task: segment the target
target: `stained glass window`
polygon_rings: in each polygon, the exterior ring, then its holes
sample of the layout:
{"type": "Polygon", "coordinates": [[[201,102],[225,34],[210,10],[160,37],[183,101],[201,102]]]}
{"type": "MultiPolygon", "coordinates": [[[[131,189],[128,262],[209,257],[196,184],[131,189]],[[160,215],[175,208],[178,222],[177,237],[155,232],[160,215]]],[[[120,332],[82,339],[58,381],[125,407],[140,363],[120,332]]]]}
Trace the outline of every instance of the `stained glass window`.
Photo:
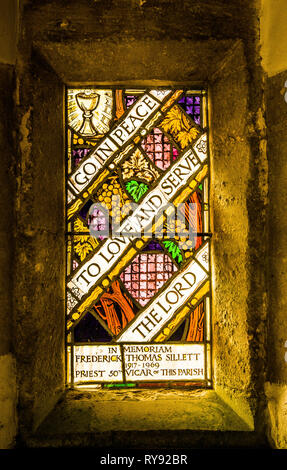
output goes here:
{"type": "Polygon", "coordinates": [[[212,387],[211,360],[210,242],[209,213],[209,172],[207,106],[207,94],[205,90],[157,88],[138,89],[93,86],[66,89],[66,222],[67,259],[66,310],[67,378],[69,385],[76,387],[171,387],[175,386],[212,387]]]}

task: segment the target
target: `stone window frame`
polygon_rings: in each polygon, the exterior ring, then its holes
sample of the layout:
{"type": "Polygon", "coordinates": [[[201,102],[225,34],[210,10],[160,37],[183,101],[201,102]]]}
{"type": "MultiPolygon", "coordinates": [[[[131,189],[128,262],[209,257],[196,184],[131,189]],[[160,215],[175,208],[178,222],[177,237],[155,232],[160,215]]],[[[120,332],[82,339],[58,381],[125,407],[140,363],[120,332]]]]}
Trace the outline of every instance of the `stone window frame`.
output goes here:
{"type": "MultiPolygon", "coordinates": [[[[243,47],[240,41],[183,42],[179,41],[151,41],[156,51],[171,51],[171,58],[167,62],[164,54],[147,70],[146,65],[151,59],[151,46],[149,42],[134,41],[133,45],[110,43],[106,41],[92,44],[92,52],[105,58],[96,65],[79,49],[78,61],[83,65],[87,62],[87,69],[70,66],[75,45],[56,45],[52,43],[35,43],[31,78],[34,89],[29,89],[32,105],[28,106],[22,118],[22,135],[28,149],[22,148],[22,177],[21,210],[23,215],[27,211],[28,217],[18,214],[22,236],[16,250],[19,267],[15,292],[19,299],[17,303],[15,329],[21,338],[15,345],[19,371],[20,431],[26,439],[49,432],[51,438],[55,433],[55,421],[61,428],[62,417],[75,408],[79,414],[88,400],[93,404],[92,418],[100,430],[144,429],[143,421],[156,400],[164,406],[172,399],[174,414],[182,417],[170,420],[168,429],[183,429],[195,430],[254,431],[254,394],[251,387],[254,367],[249,350],[248,325],[249,319],[248,303],[249,281],[247,271],[247,252],[250,223],[247,212],[246,187],[249,175],[250,144],[245,133],[248,110],[247,69],[243,47]],[[211,227],[212,286],[213,390],[120,392],[69,392],[65,385],[64,317],[65,280],[64,153],[64,128],[63,109],[65,85],[76,86],[92,83],[136,86],[155,85],[179,87],[200,85],[208,89],[209,105],[211,172],[211,227]],[[110,401],[122,402],[124,393],[136,408],[136,423],[132,423],[127,416],[120,425],[115,416],[108,411],[110,401]],[[98,417],[99,401],[110,417],[109,425],[98,417]],[[186,59],[181,67],[172,55],[180,52],[186,59]],[[234,103],[234,86],[242,96],[240,105],[234,103]],[[120,60],[118,69],[113,65],[114,57],[122,57],[125,46],[128,53],[120,60]],[[186,423],[186,413],[181,408],[183,400],[190,418],[186,423]],[[138,64],[133,57],[141,57],[142,61],[138,64]],[[207,418],[206,408],[214,418],[207,418]],[[31,343],[31,336],[36,335],[37,340],[31,343]],[[27,268],[30,274],[26,276],[22,274],[27,268]],[[219,61],[212,59],[216,53],[219,61]],[[194,64],[191,71],[189,64],[194,64]]],[[[166,429],[164,412],[156,424],[150,424],[156,430],[166,429]]],[[[76,417],[71,426],[76,430],[79,423],[76,417]]],[[[93,426],[87,421],[87,431],[93,426]]]]}

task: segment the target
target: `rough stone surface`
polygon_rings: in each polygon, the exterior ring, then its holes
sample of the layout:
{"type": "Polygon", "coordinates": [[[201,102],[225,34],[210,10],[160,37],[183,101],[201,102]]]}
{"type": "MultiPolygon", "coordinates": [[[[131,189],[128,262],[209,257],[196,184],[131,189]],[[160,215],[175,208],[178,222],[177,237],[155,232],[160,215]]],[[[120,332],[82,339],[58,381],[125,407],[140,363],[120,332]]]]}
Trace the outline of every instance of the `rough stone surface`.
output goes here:
{"type": "MultiPolygon", "coordinates": [[[[244,393],[246,397],[250,396],[250,406],[257,408],[259,417],[256,426],[260,426],[264,397],[261,384],[265,382],[266,301],[267,289],[265,272],[266,250],[266,217],[267,193],[266,149],[259,150],[266,137],[259,128],[257,115],[261,110],[253,111],[249,102],[253,97],[253,89],[249,87],[249,75],[239,43],[226,60],[211,87],[211,153],[212,157],[211,186],[213,245],[213,311],[214,371],[217,384],[228,390],[231,398],[244,393]],[[252,400],[256,395],[258,399],[257,404],[252,400]]],[[[264,118],[260,124],[264,131],[264,118]]]]}
{"type": "Polygon", "coordinates": [[[110,391],[104,392],[85,393],[77,392],[68,393],[65,400],[61,401],[53,411],[54,419],[51,415],[40,428],[37,434],[53,434],[56,428],[59,434],[78,432],[83,434],[87,429],[91,432],[98,432],[129,430],[176,430],[180,429],[209,430],[249,430],[248,426],[230,409],[226,408],[224,404],[213,391],[204,391],[190,392],[162,390],[142,391],[131,392],[123,391],[115,392],[110,391]]]}
{"type": "Polygon", "coordinates": [[[14,448],[15,444],[17,431],[17,416],[16,412],[17,398],[16,371],[16,364],[12,354],[0,355],[0,401],[1,405],[0,412],[0,449],[14,448]]]}
{"type": "Polygon", "coordinates": [[[286,385],[272,384],[268,382],[265,388],[268,402],[267,411],[267,423],[268,421],[267,433],[269,441],[274,448],[281,449],[287,449],[287,435],[286,431],[287,427],[287,389],[286,385]]]}
{"type": "Polygon", "coordinates": [[[213,227],[213,283],[215,287],[213,299],[213,314],[214,334],[216,338],[214,354],[216,358],[214,365],[214,371],[219,384],[224,384],[233,389],[249,390],[251,385],[250,356],[247,333],[247,304],[249,287],[247,266],[248,260],[247,250],[249,226],[247,206],[247,195],[251,154],[246,131],[248,123],[248,107],[247,103],[248,89],[246,74],[246,66],[239,51],[225,64],[224,72],[211,88],[211,95],[212,108],[211,112],[212,166],[211,192],[213,227]]]}
{"type": "Polygon", "coordinates": [[[65,38],[66,41],[85,38],[89,47],[89,40],[113,37],[116,42],[124,37],[135,38],[169,39],[174,38],[237,38],[247,34],[246,28],[255,10],[253,3],[247,0],[216,0],[212,1],[188,0],[148,0],[144,1],[136,0],[79,0],[75,4],[65,0],[31,0],[26,2],[25,14],[25,26],[30,28],[33,38],[52,42],[65,38]]]}
{"type": "Polygon", "coordinates": [[[0,67],[0,107],[1,111],[0,124],[0,141],[2,156],[1,160],[0,179],[1,192],[0,205],[0,253],[1,271],[0,294],[1,309],[0,324],[0,354],[4,354],[11,351],[12,345],[12,341],[11,337],[12,333],[12,274],[13,252],[13,240],[14,222],[13,218],[14,212],[13,203],[15,187],[13,180],[13,143],[12,136],[13,116],[13,105],[12,96],[14,77],[13,67],[1,64],[0,67]]]}
{"type": "Polygon", "coordinates": [[[267,107],[268,140],[269,176],[269,193],[270,197],[269,210],[269,331],[268,350],[270,350],[269,359],[268,377],[271,382],[287,384],[287,364],[285,360],[287,333],[287,299],[286,295],[287,283],[287,258],[286,254],[287,240],[286,212],[287,196],[287,188],[286,184],[287,178],[287,137],[286,133],[287,117],[287,104],[284,98],[285,91],[284,84],[287,79],[287,71],[267,79],[267,91],[266,95],[267,107]]]}
{"type": "Polygon", "coordinates": [[[56,42],[48,43],[40,41],[35,42],[35,47],[56,72],[64,83],[68,84],[85,83],[85,82],[102,84],[111,83],[132,83],[136,79],[139,86],[144,81],[150,85],[158,83],[162,84],[167,83],[192,82],[193,84],[206,82],[216,71],[219,63],[223,58],[232,44],[232,40],[207,40],[195,41],[191,44],[189,39],[181,38],[158,40],[149,38],[145,39],[136,37],[132,38],[123,38],[117,41],[107,37],[104,41],[98,40],[90,41],[87,49],[87,41],[70,41],[66,43],[56,42]]]}
{"type": "Polygon", "coordinates": [[[128,449],[135,448],[156,449],[164,447],[177,449],[198,447],[224,447],[228,443],[233,447],[252,446],[256,442],[257,447],[266,446],[266,440],[252,432],[247,424],[229,407],[222,401],[214,391],[200,390],[189,391],[159,390],[112,391],[85,392],[78,391],[70,392],[62,399],[38,429],[35,435],[30,436],[28,442],[31,447],[48,446],[54,447],[63,446],[92,446],[96,448],[121,448],[128,449]]]}
{"type": "Polygon", "coordinates": [[[286,134],[287,118],[287,103],[285,99],[286,89],[284,85],[287,79],[287,71],[286,71],[267,79],[267,90],[266,94],[267,114],[269,171],[269,270],[269,325],[268,348],[268,371],[266,388],[268,403],[268,430],[273,446],[281,448],[287,448],[286,404],[287,400],[286,392],[287,376],[287,318],[286,314],[287,304],[286,292],[287,284],[287,258],[286,254],[287,238],[286,212],[287,196],[286,180],[287,176],[287,138],[286,134]]]}
{"type": "Polygon", "coordinates": [[[13,292],[13,274],[14,250],[14,202],[15,186],[13,177],[14,173],[14,152],[13,137],[14,115],[12,94],[14,87],[14,68],[10,65],[0,64],[0,140],[1,154],[0,177],[1,196],[0,201],[0,262],[1,266],[0,275],[0,303],[1,307],[0,314],[0,448],[11,447],[15,441],[16,431],[16,406],[17,402],[16,391],[16,374],[15,361],[13,353],[13,327],[12,322],[13,304],[12,300],[13,292]]]}
{"type": "Polygon", "coordinates": [[[1,6],[0,29],[0,62],[4,64],[15,64],[16,59],[17,43],[16,38],[18,15],[18,0],[1,0],[1,6]]]}
{"type": "Polygon", "coordinates": [[[33,72],[35,79],[30,81],[32,88],[28,91],[31,101],[20,113],[20,129],[21,135],[19,146],[21,157],[18,168],[17,237],[16,257],[19,268],[15,274],[15,320],[14,324],[16,353],[18,364],[18,377],[20,389],[19,399],[20,425],[35,427],[44,417],[57,400],[64,386],[64,300],[65,260],[64,217],[64,179],[63,132],[55,133],[55,129],[62,129],[62,109],[63,87],[52,72],[44,66],[40,67],[33,63],[33,72]]]}
{"type": "Polygon", "coordinates": [[[260,20],[261,26],[261,41],[262,47],[261,51],[262,59],[262,65],[265,71],[271,76],[286,70],[287,64],[287,36],[286,32],[287,24],[287,13],[285,0],[276,0],[276,2],[269,0],[261,0],[261,15],[260,20]]]}

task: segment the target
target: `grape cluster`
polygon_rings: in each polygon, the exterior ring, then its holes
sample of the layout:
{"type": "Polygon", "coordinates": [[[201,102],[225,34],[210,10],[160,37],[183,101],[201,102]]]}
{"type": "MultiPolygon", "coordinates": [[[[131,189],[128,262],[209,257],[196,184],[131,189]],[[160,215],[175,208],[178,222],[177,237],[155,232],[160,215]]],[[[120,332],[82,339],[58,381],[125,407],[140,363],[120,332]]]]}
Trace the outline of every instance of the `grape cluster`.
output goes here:
{"type": "Polygon", "coordinates": [[[128,204],[129,198],[121,186],[119,180],[117,176],[112,176],[106,181],[98,191],[96,195],[97,200],[105,204],[108,209],[111,216],[115,218],[115,222],[119,223],[123,217],[129,212],[130,208],[128,204]],[[119,200],[119,204],[114,203],[119,200]]]}
{"type": "Polygon", "coordinates": [[[192,249],[193,244],[193,240],[188,239],[190,238],[184,237],[180,237],[179,247],[184,250],[192,249]]]}
{"type": "Polygon", "coordinates": [[[178,244],[181,249],[186,250],[192,250],[193,240],[189,239],[189,233],[183,220],[178,219],[175,224],[173,221],[169,222],[167,222],[166,229],[166,235],[174,233],[172,237],[178,244]],[[179,235],[179,233],[183,234],[185,235],[179,235]]]}

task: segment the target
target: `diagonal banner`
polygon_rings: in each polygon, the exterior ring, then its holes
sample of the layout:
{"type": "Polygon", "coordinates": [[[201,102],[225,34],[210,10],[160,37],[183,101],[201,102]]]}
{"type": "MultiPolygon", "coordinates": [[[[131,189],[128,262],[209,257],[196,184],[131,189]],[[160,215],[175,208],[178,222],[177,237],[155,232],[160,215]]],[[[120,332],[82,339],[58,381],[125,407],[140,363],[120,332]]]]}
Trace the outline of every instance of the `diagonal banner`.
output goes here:
{"type": "MultiPolygon", "coordinates": [[[[136,101],[123,116],[115,128],[109,131],[105,137],[93,151],[83,159],[78,167],[73,171],[68,180],[69,196],[69,205],[67,213],[69,219],[85,202],[90,193],[89,188],[92,184],[94,192],[94,182],[100,184],[103,178],[101,174],[104,164],[109,164],[120,151],[124,157],[126,148],[127,148],[138,131],[148,127],[149,121],[153,121],[157,110],[164,105],[172,105],[182,92],[181,90],[177,91],[170,99],[171,90],[151,90],[149,94],[145,94],[136,101]],[[97,181],[97,175],[100,179],[97,181]],[[79,199],[80,196],[84,199],[79,199]]],[[[162,113],[159,112],[156,121],[162,117],[162,113]]],[[[106,173],[109,170],[105,169],[106,173]]]]}
{"type": "Polygon", "coordinates": [[[79,301],[94,287],[95,283],[117,263],[119,259],[132,243],[133,240],[144,230],[151,225],[156,215],[165,208],[165,206],[173,201],[177,194],[186,184],[189,179],[202,169],[202,165],[207,157],[207,153],[202,150],[197,150],[199,141],[203,142],[205,134],[194,144],[193,149],[188,148],[166,174],[161,177],[156,188],[149,192],[132,215],[123,221],[119,228],[119,232],[126,235],[107,239],[95,254],[94,254],[73,272],[69,280],[67,285],[76,295],[79,301]]]}
{"type": "MultiPolygon", "coordinates": [[[[69,313],[67,326],[68,330],[73,326],[75,326],[80,320],[86,311],[88,311],[91,305],[99,300],[101,296],[105,291],[105,290],[129,263],[136,254],[140,253],[144,245],[148,238],[137,239],[136,244],[131,244],[130,247],[124,255],[107,274],[101,282],[93,286],[88,295],[85,295],[78,304],[74,297],[75,305],[78,307],[69,313]]],[[[178,207],[183,201],[193,193],[196,187],[203,179],[206,175],[207,171],[207,167],[206,163],[203,167],[181,192],[176,197],[173,202],[174,207],[178,207]]],[[[158,221],[160,225],[163,223],[164,217],[162,214],[158,221]]],[[[72,292],[77,296],[76,292],[72,292]]]]}
{"type": "Polygon", "coordinates": [[[209,243],[207,243],[199,249],[195,256],[183,270],[175,276],[169,284],[155,300],[145,309],[138,314],[126,327],[115,340],[120,343],[125,342],[151,342],[163,327],[176,313],[183,303],[187,301],[200,286],[205,283],[209,276],[207,271],[208,267],[209,249],[209,243]]]}
{"type": "Polygon", "coordinates": [[[210,286],[210,282],[208,279],[196,292],[196,293],[191,296],[186,304],[180,307],[180,309],[168,323],[164,327],[153,341],[157,342],[163,342],[167,340],[173,333],[184,318],[190,313],[191,309],[194,309],[203,299],[209,292],[210,286]]]}

